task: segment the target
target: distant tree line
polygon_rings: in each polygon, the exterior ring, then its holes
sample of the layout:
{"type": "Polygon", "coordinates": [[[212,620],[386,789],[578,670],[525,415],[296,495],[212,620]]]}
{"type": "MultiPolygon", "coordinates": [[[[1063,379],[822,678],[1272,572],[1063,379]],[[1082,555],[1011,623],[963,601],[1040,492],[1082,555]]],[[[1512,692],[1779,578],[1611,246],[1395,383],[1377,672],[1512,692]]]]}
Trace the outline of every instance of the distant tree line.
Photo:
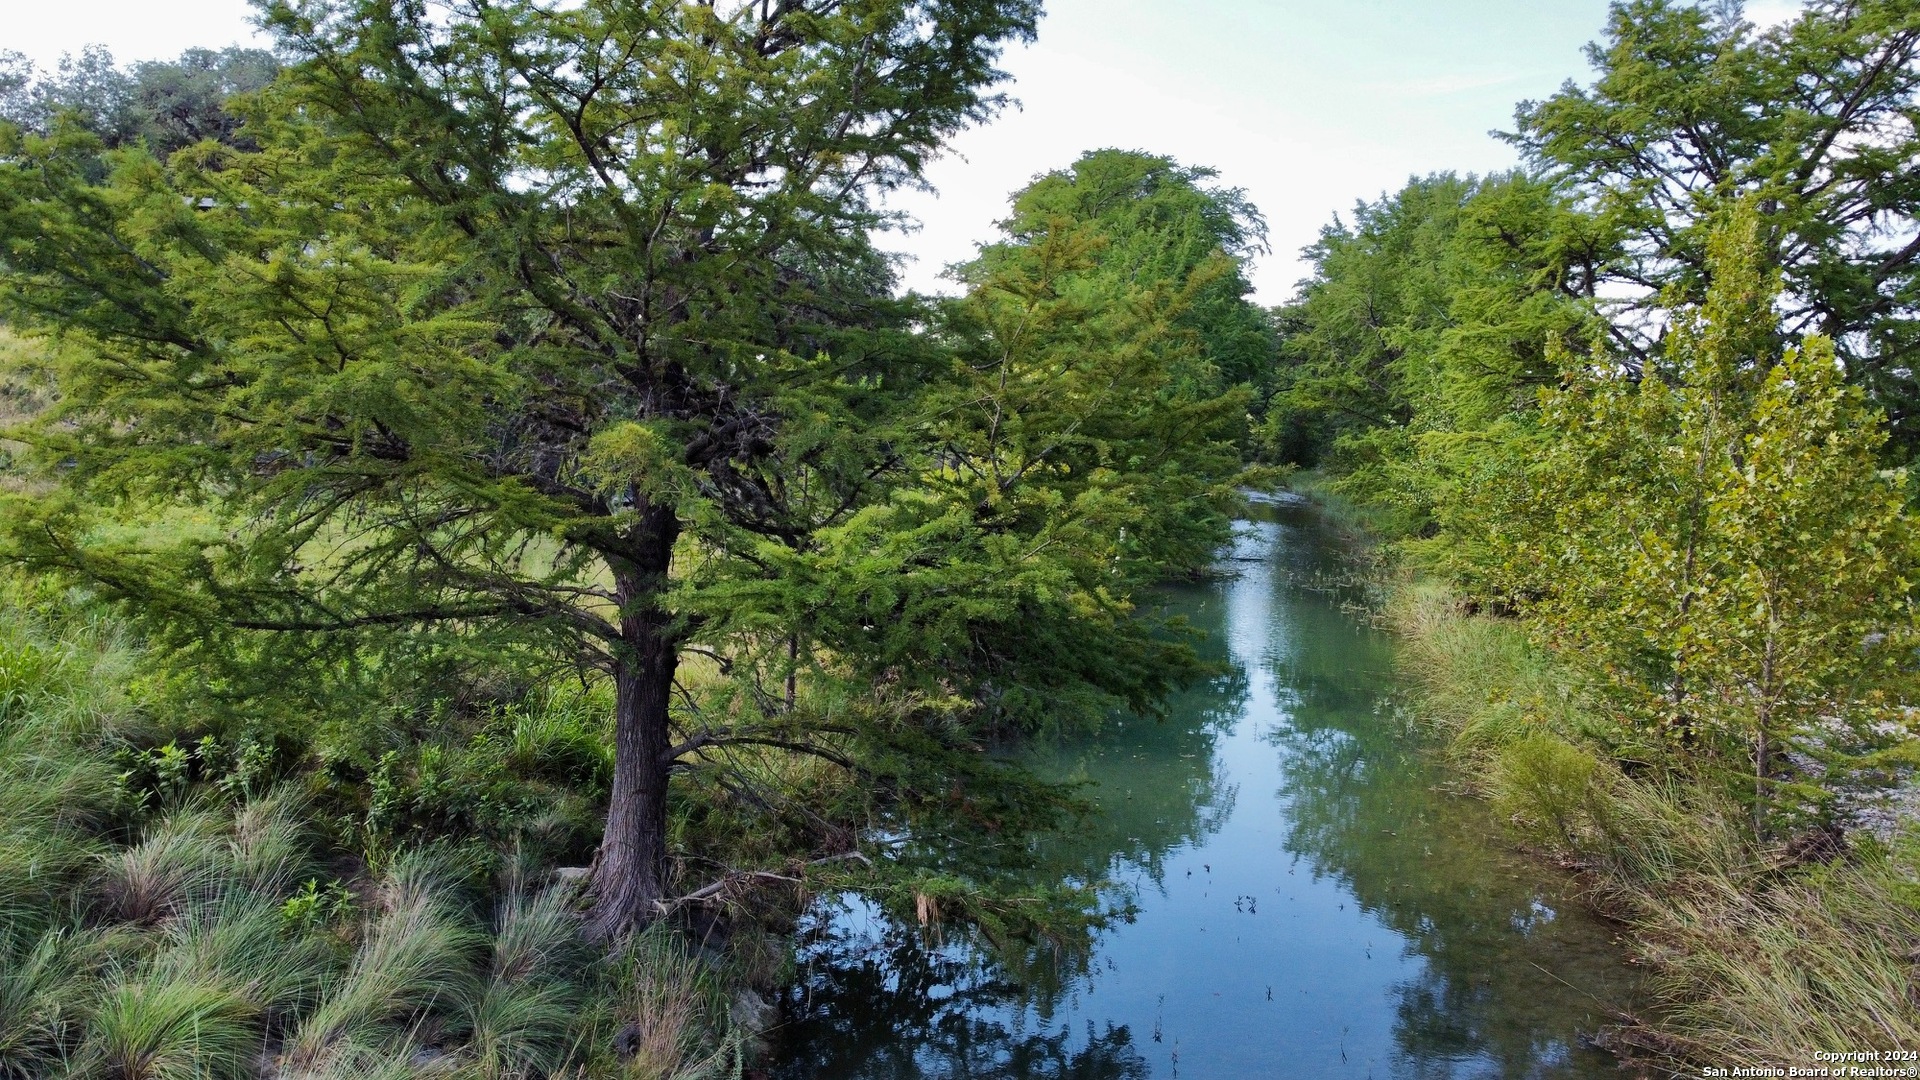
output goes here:
{"type": "Polygon", "coordinates": [[[26,131],[45,133],[60,115],[68,115],[97,135],[109,149],[143,143],[162,156],[205,139],[230,144],[239,139],[240,118],[226,107],[231,97],[264,89],[281,69],[279,61],[271,51],[233,46],[218,50],[194,47],[172,61],[144,61],[122,68],[104,47],[88,46],[77,56],[63,56],[54,72],[42,72],[19,52],[0,50],[0,118],[26,131]]]}

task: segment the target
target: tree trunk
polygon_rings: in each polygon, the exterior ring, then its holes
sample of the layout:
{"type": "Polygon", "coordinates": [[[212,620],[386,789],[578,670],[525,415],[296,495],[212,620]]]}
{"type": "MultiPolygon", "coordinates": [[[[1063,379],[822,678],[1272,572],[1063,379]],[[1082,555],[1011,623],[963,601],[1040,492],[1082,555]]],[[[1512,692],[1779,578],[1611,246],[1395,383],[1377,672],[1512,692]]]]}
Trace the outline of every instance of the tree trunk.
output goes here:
{"type": "Polygon", "coordinates": [[[1770,626],[1764,649],[1760,687],[1760,700],[1756,714],[1756,734],[1754,744],[1754,776],[1755,780],[1753,822],[1756,843],[1764,844],[1768,836],[1768,812],[1771,793],[1768,786],[1772,778],[1773,747],[1770,737],[1773,714],[1775,640],[1770,626]]]}
{"type": "Polygon", "coordinates": [[[787,670],[785,680],[785,712],[790,715],[795,711],[797,696],[797,664],[799,652],[798,630],[789,634],[787,654],[787,670]]]}
{"type": "Polygon", "coordinates": [[[603,840],[595,861],[592,886],[593,906],[585,924],[588,938],[599,941],[613,940],[656,917],[668,883],[666,831],[669,770],[669,706],[679,651],[669,614],[658,605],[666,585],[678,523],[671,509],[643,507],[628,550],[633,558],[614,562],[615,591],[619,599],[622,647],[613,664],[616,693],[615,766],[610,805],[603,840]]]}
{"type": "MultiPolygon", "coordinates": [[[[1685,675],[1686,650],[1682,646],[1674,652],[1673,669],[1668,690],[1673,729],[1685,746],[1693,743],[1693,727],[1691,719],[1683,710],[1687,694],[1685,675]]],[[[1683,632],[1695,595],[1693,576],[1697,552],[1698,518],[1700,514],[1700,497],[1696,494],[1688,515],[1692,524],[1687,533],[1687,544],[1682,573],[1682,591],[1675,628],[1683,632]]]]}

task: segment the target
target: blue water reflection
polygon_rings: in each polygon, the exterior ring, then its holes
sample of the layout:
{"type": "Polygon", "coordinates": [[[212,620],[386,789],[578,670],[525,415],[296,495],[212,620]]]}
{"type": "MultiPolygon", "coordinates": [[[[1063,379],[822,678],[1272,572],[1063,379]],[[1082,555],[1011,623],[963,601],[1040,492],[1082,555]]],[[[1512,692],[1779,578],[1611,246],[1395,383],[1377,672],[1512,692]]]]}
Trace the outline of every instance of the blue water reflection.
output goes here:
{"type": "Polygon", "coordinates": [[[858,901],[814,915],[805,928],[799,982],[787,993],[781,1080],[958,1078],[1565,1077],[1612,1074],[1616,1063],[1583,1042],[1631,999],[1634,982],[1605,926],[1584,915],[1568,883],[1509,853],[1483,806],[1440,791],[1443,779],[1393,706],[1392,642],[1355,615],[1338,586],[1331,539],[1311,511],[1282,505],[1243,525],[1228,560],[1233,579],[1177,591],[1172,602],[1199,626],[1230,673],[1179,698],[1169,721],[1118,721],[1093,738],[1032,750],[1033,766],[1053,776],[1094,781],[1099,814],[1048,851],[1060,873],[1108,880],[1110,900],[1134,905],[1136,916],[1101,933],[1090,949],[1009,966],[968,940],[929,945],[917,929],[892,924],[858,901]]]}

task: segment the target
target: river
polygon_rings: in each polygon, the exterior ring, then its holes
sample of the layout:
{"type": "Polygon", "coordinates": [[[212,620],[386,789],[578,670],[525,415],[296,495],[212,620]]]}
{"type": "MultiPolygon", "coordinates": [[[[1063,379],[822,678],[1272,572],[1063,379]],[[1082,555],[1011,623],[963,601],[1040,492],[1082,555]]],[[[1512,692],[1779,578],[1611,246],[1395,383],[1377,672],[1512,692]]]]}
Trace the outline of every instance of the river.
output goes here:
{"type": "Polygon", "coordinates": [[[1048,853],[1063,874],[1108,881],[1107,900],[1133,909],[1083,950],[1009,960],[964,939],[928,946],[918,929],[893,925],[857,901],[821,910],[804,923],[798,982],[785,993],[779,1080],[1252,1078],[1257,1077],[1568,1077],[1618,1075],[1614,1060],[1585,1041],[1635,998],[1636,978],[1608,926],[1583,912],[1572,883],[1513,852],[1483,804],[1445,791],[1446,773],[1396,706],[1392,640],[1341,604],[1334,538],[1312,508],[1281,499],[1239,524],[1224,581],[1172,590],[1169,602],[1208,634],[1202,650],[1227,663],[1229,674],[1179,696],[1168,720],[1118,720],[1091,737],[1028,750],[1033,766],[1051,776],[1090,780],[1099,811],[1048,853]]]}

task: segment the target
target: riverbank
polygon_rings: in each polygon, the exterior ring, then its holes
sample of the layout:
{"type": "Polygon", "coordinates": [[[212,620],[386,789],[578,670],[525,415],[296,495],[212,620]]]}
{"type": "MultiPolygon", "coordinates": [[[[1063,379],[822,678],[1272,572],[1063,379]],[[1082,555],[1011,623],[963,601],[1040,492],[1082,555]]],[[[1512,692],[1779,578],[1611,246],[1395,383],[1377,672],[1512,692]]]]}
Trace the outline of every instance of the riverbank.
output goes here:
{"type": "MultiPolygon", "coordinates": [[[[416,744],[357,764],[335,743],[199,730],[168,710],[153,656],[113,616],[0,579],[0,873],[0,1076],[277,1077],[292,1080],[458,1075],[479,1078],[618,1076],[687,1080],[743,1075],[772,1016],[756,992],[780,982],[787,953],[778,930],[746,925],[702,939],[664,921],[609,950],[590,948],[579,936],[574,877],[554,867],[591,854],[592,801],[606,769],[601,707],[557,694],[470,716],[441,712],[416,744]]],[[[366,739],[399,738],[382,718],[362,722],[366,739]]],[[[724,825],[687,821],[682,832],[711,834],[724,825]]]]}
{"type": "Polygon", "coordinates": [[[1574,1080],[1618,1075],[1615,1060],[1590,1041],[1638,997],[1639,971],[1624,962],[1612,925],[1586,915],[1571,876],[1516,853],[1483,803],[1449,792],[1444,768],[1396,708],[1396,641],[1368,616],[1345,558],[1346,529],[1296,498],[1258,498],[1214,576],[1165,588],[1157,599],[1202,635],[1198,647],[1217,675],[1172,697],[1163,716],[1113,716],[1101,729],[1023,743],[1018,760],[1045,778],[1081,782],[1093,810],[1078,828],[1043,842],[1043,876],[1098,883],[1103,906],[1129,914],[1089,936],[1010,954],[956,928],[934,933],[856,901],[823,906],[803,921],[798,982],[786,992],[778,1080],[891,1080],[903,1076],[973,1076],[982,1080],[1296,1077],[1505,1076],[1574,1080]]]}
{"type": "Polygon", "coordinates": [[[1681,778],[1630,778],[1590,736],[1601,720],[1574,672],[1531,641],[1518,621],[1468,613],[1441,585],[1403,579],[1391,588],[1386,619],[1402,640],[1402,664],[1417,688],[1417,716],[1446,737],[1450,758],[1530,849],[1585,876],[1595,907],[1624,924],[1638,957],[1657,971],[1658,1008],[1612,1033],[1613,1048],[1628,1056],[1647,1055],[1701,1068],[1815,1066],[1814,1054],[1870,1047],[1920,1048],[1920,842],[1910,821],[1885,840],[1859,830],[1834,845],[1798,839],[1762,846],[1751,837],[1742,809],[1681,778]]]}

